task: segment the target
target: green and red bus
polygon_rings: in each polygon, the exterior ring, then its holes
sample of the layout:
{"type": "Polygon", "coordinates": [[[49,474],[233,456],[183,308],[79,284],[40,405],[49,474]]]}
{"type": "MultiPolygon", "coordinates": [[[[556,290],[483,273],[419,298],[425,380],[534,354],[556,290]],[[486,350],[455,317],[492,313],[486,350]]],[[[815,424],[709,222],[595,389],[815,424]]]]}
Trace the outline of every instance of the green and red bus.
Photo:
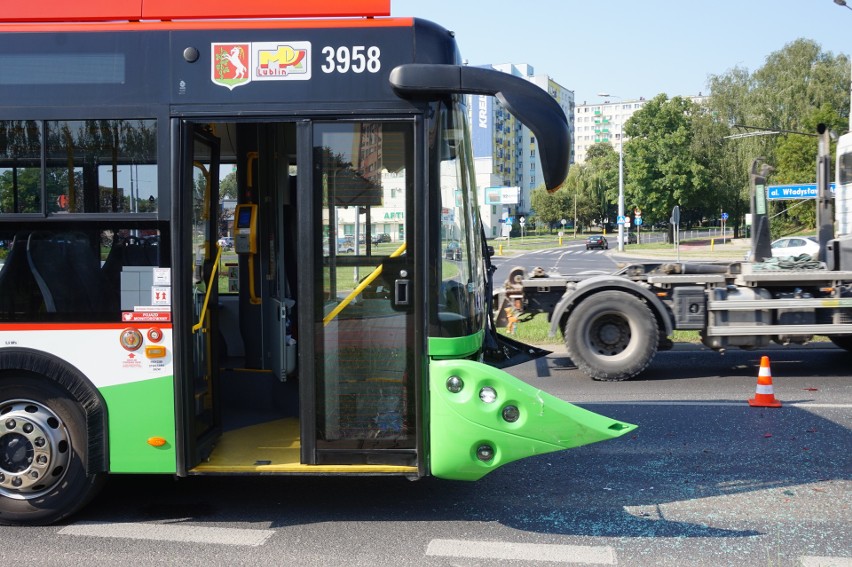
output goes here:
{"type": "Polygon", "coordinates": [[[502,370],[532,351],[494,333],[490,320],[489,257],[479,217],[469,140],[465,95],[494,95],[534,131],[548,187],[555,190],[567,176],[569,131],[565,116],[551,96],[529,82],[496,71],[462,66],[452,32],[424,20],[390,17],[389,0],[329,0],[301,3],[135,0],[83,0],[5,6],[0,17],[0,512],[2,524],[45,524],[67,517],[91,499],[108,473],[191,475],[381,475],[472,480],[519,458],[618,437],[636,426],[588,412],[528,385],[502,370]]]}

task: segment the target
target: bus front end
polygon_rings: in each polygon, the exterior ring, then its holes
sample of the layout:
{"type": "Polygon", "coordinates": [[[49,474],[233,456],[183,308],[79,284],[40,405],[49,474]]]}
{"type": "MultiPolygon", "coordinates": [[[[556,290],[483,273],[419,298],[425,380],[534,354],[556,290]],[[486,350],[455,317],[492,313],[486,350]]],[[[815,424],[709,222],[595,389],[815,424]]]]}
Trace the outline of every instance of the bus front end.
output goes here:
{"type": "Polygon", "coordinates": [[[616,438],[634,430],[636,426],[590,412],[533,387],[506,372],[487,364],[484,354],[486,340],[501,341],[488,321],[491,271],[487,263],[488,253],[480,218],[466,110],[462,95],[494,95],[536,134],[546,186],[556,191],[567,175],[569,151],[568,130],[566,116],[552,97],[527,81],[489,69],[436,65],[404,65],[391,73],[391,81],[400,96],[437,101],[434,114],[437,124],[428,143],[439,150],[431,153],[428,186],[433,198],[430,205],[440,207],[429,241],[433,279],[428,285],[438,293],[430,294],[429,325],[428,352],[430,358],[428,379],[429,427],[429,471],[435,477],[458,480],[475,480],[500,466],[522,458],[616,438]]]}

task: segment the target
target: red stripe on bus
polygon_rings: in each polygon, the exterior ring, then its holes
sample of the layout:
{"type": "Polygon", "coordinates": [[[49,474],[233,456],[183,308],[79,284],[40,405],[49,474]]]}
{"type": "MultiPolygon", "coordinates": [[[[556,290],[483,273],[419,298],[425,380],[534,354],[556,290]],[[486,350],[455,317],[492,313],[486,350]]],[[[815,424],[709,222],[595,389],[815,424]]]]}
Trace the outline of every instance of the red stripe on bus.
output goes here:
{"type": "Polygon", "coordinates": [[[0,23],[0,33],[41,32],[121,32],[202,30],[301,29],[363,28],[412,27],[415,18],[400,18],[333,20],[308,20],[290,21],[284,20],[214,21],[137,22],[89,23],[56,23],[50,22],[25,24],[21,23],[0,23]]]}
{"type": "Polygon", "coordinates": [[[390,0],[314,0],[298,2],[288,2],[280,0],[242,0],[238,2],[231,0],[75,0],[42,0],[38,2],[5,2],[0,17],[0,21],[13,22],[73,22],[159,19],[163,20],[184,19],[290,18],[357,17],[390,16],[390,0]]]}
{"type": "Polygon", "coordinates": [[[127,322],[109,323],[16,323],[0,324],[0,332],[7,331],[43,331],[66,330],[78,331],[81,330],[117,330],[124,329],[128,327],[155,327],[167,329],[171,328],[171,323],[165,322],[140,322],[135,324],[127,322]]]}

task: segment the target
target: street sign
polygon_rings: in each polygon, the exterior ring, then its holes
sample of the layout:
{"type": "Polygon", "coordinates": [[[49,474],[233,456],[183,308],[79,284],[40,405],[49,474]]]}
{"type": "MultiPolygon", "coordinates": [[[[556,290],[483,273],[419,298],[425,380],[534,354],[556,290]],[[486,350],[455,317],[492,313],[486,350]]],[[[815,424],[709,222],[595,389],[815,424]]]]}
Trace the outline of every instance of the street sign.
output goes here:
{"type": "Polygon", "coordinates": [[[635,225],[638,226],[642,225],[643,221],[641,217],[642,216],[637,216],[634,221],[635,225]]]}
{"type": "Polygon", "coordinates": [[[617,224],[624,224],[625,222],[625,216],[620,215],[618,216],[617,217],[617,224]]]}
{"type": "Polygon", "coordinates": [[[672,212],[672,215],[670,220],[671,224],[678,225],[680,224],[680,209],[678,205],[674,205],[672,212]]]}
{"type": "Polygon", "coordinates": [[[721,218],[723,221],[728,219],[728,213],[722,213],[721,216],[721,218]]]}
{"type": "MultiPolygon", "coordinates": [[[[816,199],[818,196],[817,184],[793,184],[791,185],[771,185],[767,187],[767,199],[773,200],[794,199],[816,199]]],[[[835,182],[830,183],[830,190],[834,195],[835,189],[835,182]]]]}

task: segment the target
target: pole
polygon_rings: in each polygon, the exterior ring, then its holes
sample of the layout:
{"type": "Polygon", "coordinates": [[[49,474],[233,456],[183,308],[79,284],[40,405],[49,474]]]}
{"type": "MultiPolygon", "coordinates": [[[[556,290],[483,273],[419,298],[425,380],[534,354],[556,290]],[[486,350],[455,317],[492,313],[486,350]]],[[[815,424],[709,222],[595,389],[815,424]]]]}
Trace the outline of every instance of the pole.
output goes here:
{"type": "Polygon", "coordinates": [[[574,203],[574,221],[573,236],[574,240],[576,240],[577,230],[577,188],[575,188],[574,203]]]}
{"type": "MultiPolygon", "coordinates": [[[[623,130],[622,121],[620,118],[619,123],[619,181],[618,204],[618,216],[624,218],[624,199],[623,176],[623,130]]],[[[623,223],[618,223],[618,251],[623,253],[624,247],[624,227],[623,223]]],[[[608,93],[602,92],[597,96],[608,98],[610,97],[622,99],[622,97],[608,93]]]]}
{"type": "MultiPolygon", "coordinates": [[[[625,213],[624,208],[623,166],[623,144],[622,125],[620,120],[619,125],[619,176],[618,199],[618,215],[623,218],[625,213]]],[[[624,252],[624,223],[619,223],[618,244],[618,252],[624,252]]]]}
{"type": "Polygon", "coordinates": [[[818,196],[816,210],[817,229],[820,246],[818,260],[822,262],[827,262],[827,243],[834,238],[834,221],[833,200],[830,190],[830,172],[831,168],[829,131],[826,125],[821,123],[817,125],[818,139],[817,175],[818,196]]]}

